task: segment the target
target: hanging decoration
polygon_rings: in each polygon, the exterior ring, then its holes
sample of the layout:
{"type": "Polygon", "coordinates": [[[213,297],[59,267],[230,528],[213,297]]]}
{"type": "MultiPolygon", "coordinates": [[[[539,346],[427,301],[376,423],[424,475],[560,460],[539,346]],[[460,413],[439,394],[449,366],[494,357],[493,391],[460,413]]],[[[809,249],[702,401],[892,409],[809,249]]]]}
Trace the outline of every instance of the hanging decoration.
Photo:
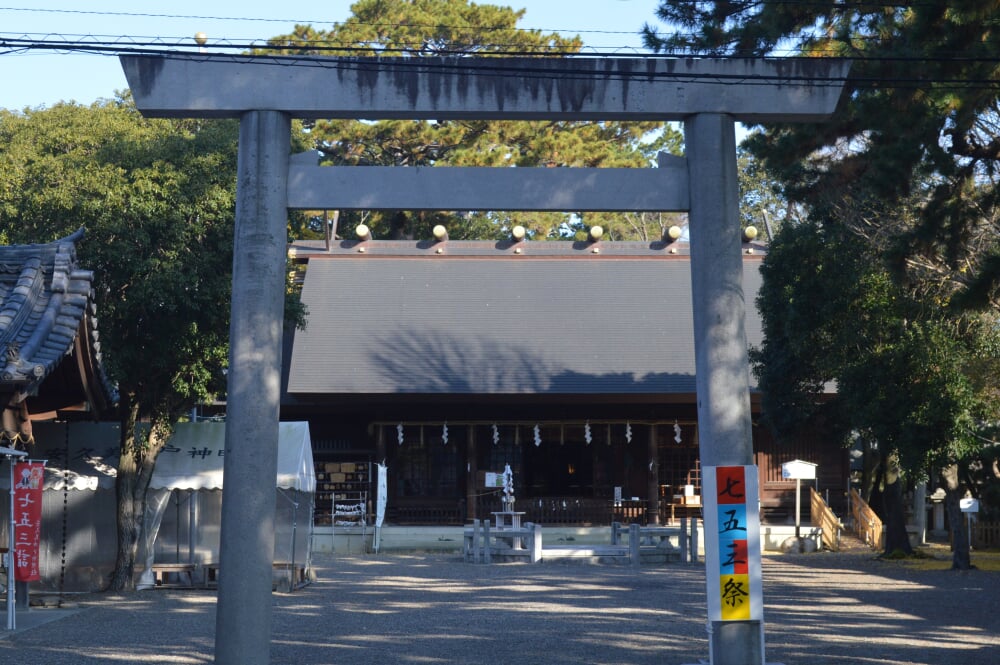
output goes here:
{"type": "Polygon", "coordinates": [[[507,463],[502,475],[503,483],[503,502],[505,511],[513,511],[514,495],[512,475],[513,475],[509,463],[507,463]]]}
{"type": "Polygon", "coordinates": [[[586,444],[590,445],[592,441],[592,436],[590,424],[588,419],[585,424],[584,436],[586,444]]]}
{"type": "Polygon", "coordinates": [[[538,424],[536,423],[533,430],[534,440],[534,446],[539,447],[541,443],[540,428],[538,424]]]}
{"type": "Polygon", "coordinates": [[[678,444],[682,443],[681,433],[681,429],[676,419],[673,427],[675,434],[674,440],[678,444]]]}
{"type": "Polygon", "coordinates": [[[625,436],[628,443],[631,443],[632,437],[632,431],[630,421],[626,422],[625,436]]]}
{"type": "Polygon", "coordinates": [[[398,423],[396,427],[398,444],[402,445],[404,440],[403,427],[402,423],[398,423]]]}
{"type": "Polygon", "coordinates": [[[447,421],[444,421],[442,428],[442,440],[444,445],[448,445],[449,437],[447,421]]]}
{"type": "Polygon", "coordinates": [[[498,445],[500,438],[499,432],[497,424],[493,423],[492,426],[492,435],[493,445],[498,445]]]}

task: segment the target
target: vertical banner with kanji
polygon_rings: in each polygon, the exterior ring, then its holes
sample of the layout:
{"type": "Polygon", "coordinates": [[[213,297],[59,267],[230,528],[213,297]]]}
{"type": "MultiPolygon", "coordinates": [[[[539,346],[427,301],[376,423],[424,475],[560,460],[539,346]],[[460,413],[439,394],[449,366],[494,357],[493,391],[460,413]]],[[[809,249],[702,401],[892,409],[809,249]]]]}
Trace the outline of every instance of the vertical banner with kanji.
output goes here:
{"type": "Polygon", "coordinates": [[[15,580],[23,582],[40,580],[39,563],[39,551],[42,505],[42,493],[44,474],[44,462],[17,462],[14,468],[13,517],[15,580]]]}
{"type": "Polygon", "coordinates": [[[756,465],[704,467],[703,492],[708,609],[709,621],[763,621],[763,609],[761,570],[758,481],[756,465]]]}

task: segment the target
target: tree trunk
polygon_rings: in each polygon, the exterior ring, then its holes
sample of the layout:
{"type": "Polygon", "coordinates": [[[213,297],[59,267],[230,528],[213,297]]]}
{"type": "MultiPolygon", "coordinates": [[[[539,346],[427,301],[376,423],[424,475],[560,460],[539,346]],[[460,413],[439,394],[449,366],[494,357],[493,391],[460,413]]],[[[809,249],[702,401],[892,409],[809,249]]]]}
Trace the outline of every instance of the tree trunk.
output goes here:
{"type": "Polygon", "coordinates": [[[140,540],[143,535],[147,491],[151,479],[156,457],[168,438],[171,431],[170,422],[154,419],[147,433],[137,433],[136,427],[139,416],[139,406],[124,396],[128,403],[123,405],[123,420],[121,424],[120,451],[116,482],[117,516],[117,548],[115,565],[108,585],[108,591],[127,591],[135,589],[135,566],[140,540]]]}
{"type": "Polygon", "coordinates": [[[952,569],[967,570],[972,568],[970,550],[970,544],[967,531],[965,527],[965,517],[960,508],[961,490],[957,465],[953,464],[943,468],[940,473],[941,481],[946,493],[945,500],[945,509],[948,516],[953,551],[952,569]]]}
{"type": "MultiPolygon", "coordinates": [[[[138,477],[138,458],[133,452],[136,448],[135,438],[138,413],[138,406],[131,401],[122,405],[123,418],[121,423],[119,460],[116,479],[117,523],[117,548],[115,564],[108,587],[112,591],[134,590],[135,586],[134,575],[134,566],[141,522],[141,506],[137,506],[134,500],[136,484],[138,477]]],[[[122,400],[126,401],[128,397],[122,396],[122,400]]]]}
{"type": "Polygon", "coordinates": [[[888,455],[883,461],[883,476],[884,480],[882,496],[885,527],[885,555],[901,552],[908,555],[912,555],[913,551],[906,528],[906,523],[901,478],[898,467],[898,461],[894,455],[888,455]]]}

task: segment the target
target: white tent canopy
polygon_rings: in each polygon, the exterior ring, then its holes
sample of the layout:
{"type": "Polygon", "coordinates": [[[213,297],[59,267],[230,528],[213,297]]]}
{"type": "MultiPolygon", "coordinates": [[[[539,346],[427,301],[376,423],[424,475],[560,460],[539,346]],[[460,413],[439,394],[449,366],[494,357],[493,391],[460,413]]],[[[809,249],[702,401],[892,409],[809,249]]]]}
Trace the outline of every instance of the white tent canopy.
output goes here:
{"type": "MultiPolygon", "coordinates": [[[[219,422],[179,423],[167,445],[158,457],[149,489],[184,489],[195,490],[223,488],[223,469],[225,442],[225,423],[219,422]]],[[[313,461],[308,422],[282,422],[279,426],[277,487],[310,493],[315,492],[316,479],[313,461]]]]}
{"type": "MultiPolygon", "coordinates": [[[[203,566],[219,560],[222,497],[226,491],[223,486],[226,426],[224,422],[179,423],[158,457],[149,488],[144,526],[146,568],[140,581],[140,588],[151,584],[153,563],[189,563],[203,566]]],[[[311,557],[311,533],[313,500],[316,484],[308,422],[279,423],[277,472],[274,487],[270,490],[275,492],[274,562],[308,565],[311,557]]]]}

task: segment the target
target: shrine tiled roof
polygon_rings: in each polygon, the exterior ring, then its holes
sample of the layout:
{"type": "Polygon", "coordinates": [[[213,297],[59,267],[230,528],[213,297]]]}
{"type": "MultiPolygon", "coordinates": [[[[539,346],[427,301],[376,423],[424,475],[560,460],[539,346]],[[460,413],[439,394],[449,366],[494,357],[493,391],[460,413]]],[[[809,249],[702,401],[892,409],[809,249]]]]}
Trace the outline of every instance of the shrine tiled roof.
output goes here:
{"type": "MultiPolygon", "coordinates": [[[[405,395],[577,396],[624,395],[640,399],[670,399],[668,395],[693,395],[696,390],[689,248],[687,243],[604,242],[597,244],[562,242],[513,243],[451,242],[444,244],[372,240],[362,243],[336,241],[329,249],[296,244],[296,259],[308,258],[302,296],[309,313],[307,329],[294,332],[287,393],[298,398],[405,395]]],[[[760,283],[759,263],[765,252],[764,246],[745,244],[743,266],[747,339],[752,346],[762,343],[761,323],[754,302],[760,283]]]]}
{"type": "MultiPolygon", "coordinates": [[[[76,246],[85,233],[82,229],[52,243],[0,246],[0,394],[20,393],[34,396],[44,409],[57,409],[84,402],[99,409],[112,401],[114,391],[106,380],[100,366],[101,353],[97,330],[93,292],[94,273],[77,266],[76,246]],[[47,380],[58,385],[47,391],[39,390],[47,380]],[[61,369],[61,365],[70,357],[74,362],[69,370],[61,369]]],[[[39,406],[33,405],[32,411],[39,411],[39,406]]]]}

